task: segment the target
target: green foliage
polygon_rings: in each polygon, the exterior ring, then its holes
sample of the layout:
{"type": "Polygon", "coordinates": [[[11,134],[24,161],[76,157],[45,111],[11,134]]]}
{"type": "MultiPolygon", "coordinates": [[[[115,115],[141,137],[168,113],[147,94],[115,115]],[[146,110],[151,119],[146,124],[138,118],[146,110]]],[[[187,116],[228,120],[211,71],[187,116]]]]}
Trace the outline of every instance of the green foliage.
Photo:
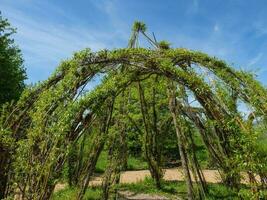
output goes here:
{"type": "Polygon", "coordinates": [[[26,78],[26,74],[25,70],[23,66],[23,61],[21,52],[17,45],[14,43],[14,39],[12,39],[12,35],[15,33],[15,29],[11,27],[11,26],[7,19],[3,18],[0,11],[0,106],[3,104],[12,100],[18,100],[22,92],[25,87],[24,81],[26,78]]]}
{"type": "Polygon", "coordinates": [[[102,151],[97,162],[95,172],[99,173],[103,173],[105,171],[107,164],[108,160],[107,162],[107,151],[102,151]]]}
{"type": "Polygon", "coordinates": [[[166,49],[164,50],[169,49],[170,49],[170,43],[166,41],[160,41],[158,44],[160,49],[166,49]]]}
{"type": "Polygon", "coordinates": [[[138,31],[145,32],[146,31],[146,27],[145,23],[137,21],[135,22],[134,22],[132,30],[136,32],[140,32],[138,31]]]}
{"type": "Polygon", "coordinates": [[[135,157],[130,155],[128,158],[127,166],[127,170],[141,170],[148,169],[147,162],[143,159],[145,158],[139,157],[135,157]]]}
{"type": "Polygon", "coordinates": [[[196,146],[196,154],[197,158],[199,161],[202,168],[203,169],[211,168],[212,165],[214,165],[210,159],[208,152],[205,146],[205,144],[203,144],[203,142],[199,134],[197,133],[196,132],[193,136],[194,141],[196,146]]]}
{"type": "MultiPolygon", "coordinates": [[[[127,160],[127,170],[140,170],[147,169],[147,164],[145,160],[141,157],[137,157],[130,155],[127,160]]],[[[96,166],[95,172],[99,173],[103,173],[105,171],[107,164],[107,151],[102,151],[99,158],[97,163],[96,166]]]]}
{"type": "MultiPolygon", "coordinates": [[[[168,159],[170,152],[174,151],[177,141],[168,109],[167,82],[173,82],[184,88],[184,92],[176,88],[175,97],[180,101],[178,117],[183,120],[180,124],[185,136],[190,136],[190,131],[194,132],[194,139],[198,147],[204,144],[212,159],[218,161],[216,167],[220,169],[225,176],[225,183],[229,186],[236,186],[240,172],[245,171],[266,174],[266,169],[264,153],[258,153],[257,144],[260,130],[255,129],[254,122],[250,123],[235,110],[236,99],[251,106],[256,119],[261,119],[266,126],[267,102],[266,88],[257,81],[249,74],[234,69],[222,61],[200,52],[191,51],[186,49],[174,49],[154,50],[139,48],[127,48],[125,49],[105,50],[94,53],[88,49],[76,53],[71,59],[64,61],[49,79],[25,91],[20,99],[12,109],[6,114],[1,116],[1,139],[7,144],[8,154],[13,155],[10,165],[1,166],[0,171],[6,174],[12,174],[8,194],[13,195],[18,185],[27,199],[48,199],[51,194],[51,190],[61,177],[61,173],[68,154],[72,157],[72,147],[82,135],[88,134],[89,149],[107,140],[109,141],[107,145],[112,147],[112,142],[109,138],[127,133],[126,139],[120,140],[114,140],[117,146],[126,144],[130,148],[130,155],[138,155],[149,148],[149,153],[146,157],[153,165],[155,161],[162,164],[162,154],[168,159]],[[80,92],[87,82],[100,73],[106,73],[103,81],[93,90],[80,96],[80,92]],[[115,104],[108,129],[102,130],[102,125],[107,123],[105,115],[110,114],[110,100],[115,98],[115,104]],[[217,86],[212,85],[203,74],[199,73],[196,67],[205,69],[212,73],[217,86]],[[140,82],[143,89],[143,106],[146,110],[140,115],[140,100],[136,82],[140,82]],[[183,100],[189,92],[198,104],[196,109],[191,105],[183,100]],[[201,135],[202,143],[198,141],[197,134],[201,135]],[[122,102],[127,102],[125,111],[122,102]],[[125,100],[125,95],[129,94],[129,99],[125,100]],[[149,155],[154,157],[151,161],[149,155]]],[[[188,140],[183,139],[184,145],[188,155],[192,156],[195,151],[188,140]]],[[[143,23],[137,23],[134,28],[145,32],[143,23]]],[[[90,152],[90,157],[98,157],[98,150],[90,152]]],[[[203,157],[203,147],[196,156],[203,157]]],[[[251,183],[251,190],[260,188],[251,183]]],[[[107,164],[100,162],[98,169],[107,164]]],[[[84,163],[87,154],[82,154],[84,163]]],[[[5,158],[2,150],[0,158],[5,158]]],[[[95,168],[89,164],[90,170],[95,168]]]]}
{"type": "Polygon", "coordinates": [[[76,171],[78,170],[77,167],[77,162],[79,161],[78,158],[78,150],[77,145],[73,144],[75,145],[71,146],[70,151],[68,155],[68,183],[71,187],[72,186],[76,184],[75,176],[76,178],[77,174],[76,171]]]}

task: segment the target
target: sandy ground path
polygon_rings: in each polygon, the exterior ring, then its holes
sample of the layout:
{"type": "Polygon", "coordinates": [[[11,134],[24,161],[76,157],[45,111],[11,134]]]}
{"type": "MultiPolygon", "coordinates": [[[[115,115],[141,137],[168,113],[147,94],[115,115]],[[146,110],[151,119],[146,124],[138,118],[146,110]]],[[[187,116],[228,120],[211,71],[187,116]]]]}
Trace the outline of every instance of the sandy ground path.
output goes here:
{"type": "MultiPolygon", "coordinates": [[[[126,171],[121,173],[120,182],[121,183],[136,183],[142,181],[147,177],[151,177],[150,174],[149,170],[139,170],[137,171],[126,171]]],[[[181,168],[173,168],[169,169],[164,169],[165,173],[164,174],[164,180],[171,181],[183,181],[184,179],[183,173],[181,168]]],[[[212,183],[217,183],[221,182],[221,179],[218,171],[216,170],[203,170],[203,173],[207,182],[212,183]]],[[[102,181],[102,177],[100,176],[94,176],[90,182],[89,183],[90,186],[97,186],[101,185],[102,181]]],[[[58,191],[65,188],[66,184],[64,183],[60,183],[56,185],[55,190],[56,191],[58,191]]]]}
{"type": "MultiPolygon", "coordinates": [[[[149,170],[140,170],[136,171],[125,171],[121,173],[120,182],[121,183],[136,183],[142,181],[147,177],[151,177],[149,170]]],[[[164,169],[165,173],[164,174],[164,180],[171,181],[183,181],[184,179],[183,172],[182,168],[173,168],[169,169],[164,169]]],[[[211,183],[218,183],[222,182],[220,175],[218,170],[202,170],[203,173],[205,178],[206,182],[211,183]]],[[[89,186],[100,186],[102,182],[102,178],[99,174],[98,176],[94,176],[89,183],[89,186]]],[[[56,186],[54,191],[58,191],[65,188],[68,185],[65,183],[58,183],[56,186]]],[[[243,178],[240,182],[246,184],[249,182],[248,176],[244,173],[242,173],[243,178]]],[[[260,180],[258,176],[255,178],[259,181],[260,180]]]]}
{"type": "MultiPolygon", "coordinates": [[[[145,177],[150,177],[150,173],[149,170],[141,170],[139,171],[126,171],[121,174],[120,183],[135,183],[141,181],[145,179],[145,177]]],[[[164,180],[171,181],[180,181],[184,180],[184,177],[181,168],[173,168],[171,169],[165,169],[164,178],[164,180]]],[[[218,171],[216,170],[203,170],[203,173],[207,182],[212,183],[216,183],[221,182],[220,176],[218,171]]],[[[93,183],[95,181],[92,181],[92,185],[93,183]]]]}

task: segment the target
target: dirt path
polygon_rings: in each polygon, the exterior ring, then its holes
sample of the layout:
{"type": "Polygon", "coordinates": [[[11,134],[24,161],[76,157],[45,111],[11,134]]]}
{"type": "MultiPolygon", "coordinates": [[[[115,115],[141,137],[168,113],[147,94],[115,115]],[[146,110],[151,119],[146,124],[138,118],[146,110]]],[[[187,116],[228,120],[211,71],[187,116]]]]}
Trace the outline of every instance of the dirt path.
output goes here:
{"type": "MultiPolygon", "coordinates": [[[[147,177],[150,177],[150,173],[149,170],[141,170],[137,171],[128,171],[122,172],[120,179],[120,183],[135,183],[139,182],[143,180],[147,177]]],[[[184,177],[182,172],[182,168],[173,168],[169,169],[165,169],[164,180],[171,181],[183,181],[184,177]]],[[[203,170],[203,173],[207,182],[210,183],[220,183],[221,179],[218,170],[203,170]]],[[[101,176],[96,176],[92,178],[92,179],[89,183],[90,186],[97,186],[101,185],[102,180],[101,176]]],[[[66,184],[65,184],[60,183],[56,185],[55,190],[56,191],[60,190],[65,188],[66,184]]],[[[246,177],[246,179],[240,182],[246,183],[248,181],[246,177]]]]}
{"type": "MultiPolygon", "coordinates": [[[[128,171],[124,172],[121,174],[120,183],[135,183],[141,181],[145,179],[145,177],[150,177],[150,172],[147,170],[142,170],[138,171],[128,171]]],[[[181,168],[173,168],[171,169],[165,169],[164,178],[164,180],[173,181],[180,181],[184,180],[184,177],[181,168]]],[[[207,182],[213,183],[217,183],[221,181],[219,177],[220,177],[218,171],[216,170],[203,170],[203,172],[207,182]]]]}

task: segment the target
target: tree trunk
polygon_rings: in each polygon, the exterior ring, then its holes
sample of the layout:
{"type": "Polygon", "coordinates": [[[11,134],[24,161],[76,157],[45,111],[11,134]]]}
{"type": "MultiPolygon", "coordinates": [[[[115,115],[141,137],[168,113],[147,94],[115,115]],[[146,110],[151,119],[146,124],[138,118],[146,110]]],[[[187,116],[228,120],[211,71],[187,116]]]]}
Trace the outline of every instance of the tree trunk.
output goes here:
{"type": "Polygon", "coordinates": [[[105,142],[106,141],[109,127],[112,117],[113,109],[115,98],[114,96],[111,103],[110,101],[110,106],[108,109],[108,113],[105,113],[104,116],[103,124],[100,129],[100,135],[97,135],[95,140],[93,144],[92,150],[89,157],[85,171],[86,173],[82,180],[81,187],[81,188],[78,195],[76,199],[78,200],[82,200],[83,197],[87,188],[91,177],[95,169],[96,164],[99,156],[104,146],[105,142]]]}
{"type": "Polygon", "coordinates": [[[83,197],[85,193],[89,183],[90,179],[94,172],[97,161],[102,150],[104,146],[105,141],[104,140],[102,135],[102,138],[98,139],[95,140],[93,144],[94,144],[93,148],[91,152],[88,160],[87,163],[85,171],[86,173],[82,180],[81,187],[81,188],[78,195],[77,200],[82,200],[83,197]]]}
{"type": "Polygon", "coordinates": [[[153,151],[153,147],[155,147],[155,137],[153,132],[153,128],[149,120],[148,112],[143,90],[141,86],[140,82],[138,82],[138,88],[139,92],[141,109],[143,121],[145,129],[145,142],[144,140],[145,152],[146,160],[148,161],[149,169],[152,177],[155,181],[156,183],[156,187],[160,189],[161,187],[161,180],[163,176],[163,173],[158,162],[156,161],[158,160],[156,155],[154,155],[153,151]]]}
{"type": "Polygon", "coordinates": [[[183,144],[184,141],[182,137],[183,137],[182,126],[184,126],[180,123],[180,119],[177,119],[177,112],[176,108],[177,106],[175,94],[175,91],[171,90],[173,91],[169,91],[169,106],[171,114],[172,114],[174,126],[175,126],[176,135],[178,140],[178,144],[181,160],[184,173],[186,181],[187,189],[188,200],[193,200],[194,198],[193,186],[192,182],[189,168],[188,163],[188,159],[186,153],[185,148],[183,144]]]}
{"type": "Polygon", "coordinates": [[[8,183],[8,175],[9,169],[8,171],[9,159],[10,156],[7,150],[1,147],[0,148],[0,199],[4,199],[6,196],[7,189],[8,183]]]}

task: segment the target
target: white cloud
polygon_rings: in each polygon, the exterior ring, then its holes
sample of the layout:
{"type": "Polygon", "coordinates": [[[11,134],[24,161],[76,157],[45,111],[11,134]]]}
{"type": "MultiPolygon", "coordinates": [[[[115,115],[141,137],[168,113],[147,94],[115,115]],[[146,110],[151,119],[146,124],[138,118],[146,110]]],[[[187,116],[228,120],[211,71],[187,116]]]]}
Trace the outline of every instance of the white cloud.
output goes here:
{"type": "Polygon", "coordinates": [[[81,49],[82,48],[89,47],[94,50],[98,50],[102,48],[106,48],[108,44],[104,42],[115,36],[116,33],[101,33],[95,30],[88,28],[82,27],[78,25],[68,25],[50,23],[46,21],[38,21],[28,16],[23,13],[13,10],[9,17],[12,22],[12,25],[16,27],[18,32],[16,36],[20,43],[22,48],[32,53],[36,54],[40,51],[40,56],[48,58],[53,59],[54,56],[61,56],[72,51],[81,49]]]}
{"type": "MultiPolygon", "coordinates": [[[[7,17],[13,26],[17,28],[17,32],[15,35],[16,42],[20,47],[24,56],[25,61],[25,65],[27,69],[29,78],[29,82],[47,78],[47,77],[55,68],[61,60],[70,57],[73,52],[86,48],[90,48],[95,51],[105,48],[111,48],[121,46],[120,44],[122,36],[123,36],[121,32],[112,30],[107,30],[107,32],[100,31],[92,27],[87,27],[80,25],[78,19],[68,19],[65,13],[61,9],[50,5],[53,9],[50,14],[53,14],[57,17],[62,17],[67,20],[76,20],[77,23],[73,22],[64,24],[56,23],[55,20],[50,21],[45,18],[40,18],[43,15],[38,15],[39,19],[32,16],[25,12],[23,12],[16,6],[7,3],[2,5],[2,9],[4,10],[3,16],[7,17]],[[41,73],[38,75],[35,73],[41,73]]],[[[30,6],[30,8],[40,12],[43,7],[33,2],[30,6]]],[[[44,16],[48,14],[43,11],[44,16]]],[[[111,8],[107,8],[111,13],[111,8]]]]}
{"type": "Polygon", "coordinates": [[[257,54],[256,57],[252,58],[248,63],[248,67],[254,66],[256,64],[260,61],[263,55],[263,53],[261,52],[257,54]]]}
{"type": "Polygon", "coordinates": [[[91,3],[101,12],[105,15],[106,15],[109,22],[114,28],[121,36],[121,38],[128,40],[129,36],[129,35],[127,31],[129,30],[129,27],[127,23],[125,23],[125,19],[123,19],[120,15],[120,10],[117,8],[121,5],[117,5],[120,3],[116,0],[100,0],[94,1],[96,0],[91,0],[91,3]]]}

